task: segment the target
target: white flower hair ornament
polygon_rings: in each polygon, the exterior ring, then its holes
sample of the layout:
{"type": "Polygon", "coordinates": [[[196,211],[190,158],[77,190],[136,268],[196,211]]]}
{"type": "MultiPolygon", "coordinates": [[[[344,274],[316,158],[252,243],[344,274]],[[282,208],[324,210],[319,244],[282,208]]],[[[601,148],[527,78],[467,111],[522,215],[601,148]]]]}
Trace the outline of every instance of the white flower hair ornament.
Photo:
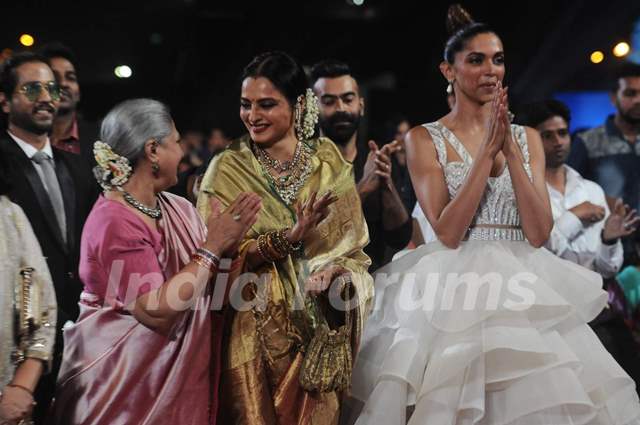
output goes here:
{"type": "Polygon", "coordinates": [[[129,163],[128,159],[113,152],[112,147],[102,141],[96,141],[93,148],[94,156],[98,165],[94,169],[94,174],[98,182],[105,192],[113,189],[122,190],[121,188],[128,180],[132,172],[132,168],[129,163]]]}
{"type": "Polygon", "coordinates": [[[308,88],[304,95],[300,95],[297,99],[295,110],[295,127],[296,135],[299,140],[309,140],[315,133],[316,127],[319,117],[319,108],[318,99],[315,95],[312,89],[308,88]]]}

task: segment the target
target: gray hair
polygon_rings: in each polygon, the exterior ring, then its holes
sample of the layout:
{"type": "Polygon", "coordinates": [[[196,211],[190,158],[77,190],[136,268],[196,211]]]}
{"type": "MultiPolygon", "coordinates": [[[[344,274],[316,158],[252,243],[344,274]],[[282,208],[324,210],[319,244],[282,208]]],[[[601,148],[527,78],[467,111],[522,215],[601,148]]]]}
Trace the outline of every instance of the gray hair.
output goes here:
{"type": "Polygon", "coordinates": [[[159,143],[163,143],[163,139],[171,134],[173,121],[168,107],[161,102],[151,99],[142,98],[124,101],[115,106],[106,116],[102,122],[100,131],[101,141],[109,145],[115,153],[126,158],[133,167],[144,154],[144,147],[146,142],[151,139],[155,139],[159,143]]]}

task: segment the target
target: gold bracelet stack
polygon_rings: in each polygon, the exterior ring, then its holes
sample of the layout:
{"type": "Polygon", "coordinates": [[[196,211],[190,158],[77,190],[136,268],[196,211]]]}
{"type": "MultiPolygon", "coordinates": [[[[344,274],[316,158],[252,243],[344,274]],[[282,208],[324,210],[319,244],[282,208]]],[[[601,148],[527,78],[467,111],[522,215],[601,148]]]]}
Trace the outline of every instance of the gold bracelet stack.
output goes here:
{"type": "Polygon", "coordinates": [[[289,229],[283,229],[276,231],[270,231],[259,236],[257,240],[257,249],[260,256],[267,262],[275,262],[283,259],[302,248],[302,243],[300,242],[293,244],[287,239],[286,234],[289,229]]]}

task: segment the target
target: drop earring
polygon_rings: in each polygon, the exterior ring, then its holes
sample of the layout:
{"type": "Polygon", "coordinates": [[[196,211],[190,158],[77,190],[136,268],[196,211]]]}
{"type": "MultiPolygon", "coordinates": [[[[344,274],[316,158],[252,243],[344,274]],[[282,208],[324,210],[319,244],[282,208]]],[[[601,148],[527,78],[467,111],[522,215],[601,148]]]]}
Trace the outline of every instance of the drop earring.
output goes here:
{"type": "Polygon", "coordinates": [[[447,94],[449,95],[453,94],[453,84],[454,80],[450,80],[448,85],[446,89],[447,94]]]}

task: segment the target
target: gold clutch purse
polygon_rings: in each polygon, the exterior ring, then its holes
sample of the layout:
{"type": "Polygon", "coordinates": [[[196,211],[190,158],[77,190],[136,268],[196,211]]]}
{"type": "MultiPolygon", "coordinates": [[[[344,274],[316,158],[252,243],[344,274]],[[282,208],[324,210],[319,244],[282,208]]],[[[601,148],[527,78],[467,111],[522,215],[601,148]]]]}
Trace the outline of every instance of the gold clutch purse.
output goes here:
{"type": "Polygon", "coordinates": [[[331,392],[336,391],[341,392],[346,390],[351,386],[352,363],[352,350],[351,346],[352,328],[352,311],[346,310],[345,315],[345,320],[343,325],[334,330],[324,323],[318,326],[306,350],[299,378],[300,384],[304,390],[312,392],[331,392]]]}
{"type": "Polygon", "coordinates": [[[22,267],[19,272],[18,281],[15,287],[14,302],[14,331],[16,346],[12,358],[16,365],[24,361],[27,349],[35,331],[40,328],[47,319],[41,305],[42,299],[41,287],[34,277],[35,270],[30,267],[22,267]]]}

